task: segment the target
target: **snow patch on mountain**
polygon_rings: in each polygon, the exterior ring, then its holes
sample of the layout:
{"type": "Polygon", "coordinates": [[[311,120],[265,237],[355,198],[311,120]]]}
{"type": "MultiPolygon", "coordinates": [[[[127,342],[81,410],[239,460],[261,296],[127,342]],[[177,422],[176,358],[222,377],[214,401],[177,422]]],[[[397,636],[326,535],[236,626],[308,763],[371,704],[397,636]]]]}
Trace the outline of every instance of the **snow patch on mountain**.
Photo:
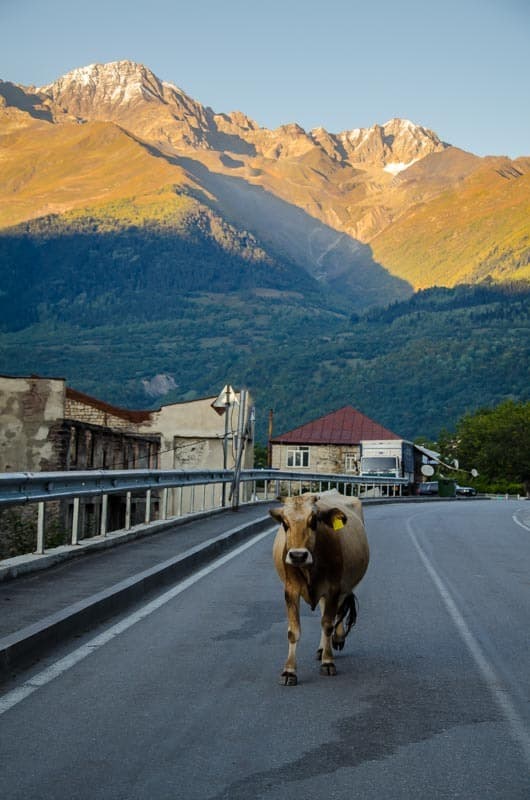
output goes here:
{"type": "Polygon", "coordinates": [[[414,159],[407,163],[395,162],[386,164],[383,169],[387,172],[393,175],[396,175],[403,171],[407,169],[420,159],[414,159]]]}

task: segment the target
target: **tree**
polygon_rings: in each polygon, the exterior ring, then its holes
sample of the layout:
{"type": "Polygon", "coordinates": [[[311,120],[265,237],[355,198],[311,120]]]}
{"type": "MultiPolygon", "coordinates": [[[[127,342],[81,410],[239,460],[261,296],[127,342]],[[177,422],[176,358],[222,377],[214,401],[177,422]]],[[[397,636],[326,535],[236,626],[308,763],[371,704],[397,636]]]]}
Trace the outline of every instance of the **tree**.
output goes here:
{"type": "Polygon", "coordinates": [[[522,484],[527,495],[530,496],[530,402],[520,403],[509,400],[491,409],[483,409],[463,417],[457,424],[454,440],[454,447],[461,466],[467,469],[476,468],[481,476],[492,483],[505,481],[522,484]]]}

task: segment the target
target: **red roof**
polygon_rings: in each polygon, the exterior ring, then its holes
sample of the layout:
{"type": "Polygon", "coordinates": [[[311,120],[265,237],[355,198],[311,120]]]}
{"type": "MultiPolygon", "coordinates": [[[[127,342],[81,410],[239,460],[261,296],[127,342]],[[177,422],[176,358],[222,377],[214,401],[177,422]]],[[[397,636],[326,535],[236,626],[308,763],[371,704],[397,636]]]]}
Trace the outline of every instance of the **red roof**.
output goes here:
{"type": "Polygon", "coordinates": [[[345,407],[315,420],[277,437],[271,439],[272,444],[282,443],[305,444],[328,444],[353,445],[358,444],[363,440],[398,439],[402,438],[377,423],[350,406],[345,407]]]}

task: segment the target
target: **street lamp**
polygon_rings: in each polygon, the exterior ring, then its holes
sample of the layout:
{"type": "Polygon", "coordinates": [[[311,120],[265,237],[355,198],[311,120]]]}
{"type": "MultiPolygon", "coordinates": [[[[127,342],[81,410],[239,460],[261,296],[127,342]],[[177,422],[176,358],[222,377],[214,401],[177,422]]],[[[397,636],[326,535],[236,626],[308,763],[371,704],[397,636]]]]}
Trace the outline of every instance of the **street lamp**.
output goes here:
{"type": "MultiPolygon", "coordinates": [[[[238,404],[237,396],[235,391],[231,385],[226,384],[216,399],[212,404],[212,408],[220,415],[225,415],[225,424],[223,442],[223,469],[226,470],[228,462],[228,446],[229,424],[229,408],[238,404]]],[[[223,480],[222,487],[222,506],[226,506],[226,484],[223,480]]]]}

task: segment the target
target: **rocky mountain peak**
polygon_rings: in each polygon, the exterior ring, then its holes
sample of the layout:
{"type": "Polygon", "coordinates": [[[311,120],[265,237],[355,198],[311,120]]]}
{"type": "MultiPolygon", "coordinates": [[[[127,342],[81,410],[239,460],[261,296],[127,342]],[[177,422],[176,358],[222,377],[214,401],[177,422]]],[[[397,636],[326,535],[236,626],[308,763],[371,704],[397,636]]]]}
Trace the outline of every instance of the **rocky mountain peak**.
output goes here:
{"type": "Polygon", "coordinates": [[[405,119],[394,118],[381,125],[377,124],[369,128],[357,128],[338,134],[337,139],[347,154],[348,161],[353,162],[371,162],[382,165],[387,171],[397,173],[421,158],[434,152],[438,152],[450,146],[440,140],[438,136],[432,131],[405,119]]]}
{"type": "Polygon", "coordinates": [[[65,111],[71,116],[84,120],[100,120],[117,122],[138,136],[185,147],[203,147],[211,116],[205,108],[175,85],[161,80],[149,69],[142,64],[125,60],[102,64],[94,64],[72,70],[54,82],[37,90],[56,110],[55,118],[60,121],[60,114],[65,111]]]}
{"type": "Polygon", "coordinates": [[[139,101],[153,101],[164,102],[164,95],[167,90],[183,94],[180,90],[170,84],[164,84],[153,72],[143,65],[126,60],[102,64],[95,64],[75,69],[48,85],[40,88],[39,91],[48,96],[57,104],[68,108],[71,113],[83,113],[97,108],[105,110],[122,106],[126,107],[139,101]]]}

